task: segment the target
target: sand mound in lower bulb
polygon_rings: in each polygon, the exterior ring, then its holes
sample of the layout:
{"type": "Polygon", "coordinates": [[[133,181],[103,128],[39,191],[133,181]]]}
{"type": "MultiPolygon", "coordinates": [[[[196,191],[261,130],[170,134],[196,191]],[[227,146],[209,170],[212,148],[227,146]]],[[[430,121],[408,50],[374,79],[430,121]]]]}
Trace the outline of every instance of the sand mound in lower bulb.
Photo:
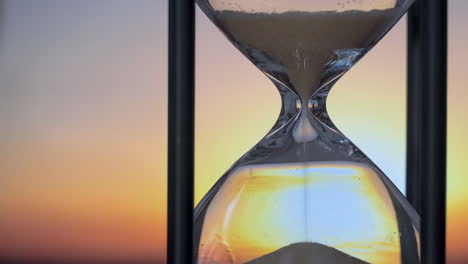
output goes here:
{"type": "Polygon", "coordinates": [[[246,263],[244,264],[369,264],[369,263],[358,259],[351,256],[336,249],[317,243],[296,243],[282,248],[276,251],[246,263]]]}

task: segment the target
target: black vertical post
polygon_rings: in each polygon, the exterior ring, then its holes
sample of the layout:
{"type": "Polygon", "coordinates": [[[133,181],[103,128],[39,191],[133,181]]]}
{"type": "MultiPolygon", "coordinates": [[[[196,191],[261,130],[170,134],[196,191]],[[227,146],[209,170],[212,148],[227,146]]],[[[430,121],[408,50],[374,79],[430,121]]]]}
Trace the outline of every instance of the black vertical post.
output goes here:
{"type": "Polygon", "coordinates": [[[414,53],[409,55],[409,88],[408,97],[409,111],[415,110],[415,113],[408,113],[408,136],[408,140],[416,140],[409,143],[408,155],[416,155],[408,158],[408,167],[414,166],[414,171],[409,168],[408,193],[415,205],[420,207],[421,223],[421,234],[422,264],[440,264],[445,263],[446,219],[446,126],[447,104],[447,0],[415,0],[418,2],[412,11],[417,16],[410,16],[409,31],[410,38],[409,51],[414,53]],[[413,159],[414,164],[409,163],[413,159]]]}
{"type": "Polygon", "coordinates": [[[421,130],[423,126],[422,113],[423,113],[422,102],[422,97],[424,90],[422,85],[420,64],[421,60],[421,45],[420,6],[420,2],[417,0],[408,11],[407,50],[408,67],[407,78],[407,132],[406,183],[406,188],[407,198],[417,212],[421,213],[421,186],[422,182],[421,169],[422,149],[421,136],[421,130]]]}
{"type": "Polygon", "coordinates": [[[192,264],[192,231],[194,196],[194,81],[194,65],[195,55],[194,49],[195,13],[194,0],[169,0],[169,70],[168,113],[168,221],[167,250],[167,264],[192,264]]]}
{"type": "Polygon", "coordinates": [[[421,72],[423,92],[423,124],[421,136],[422,149],[422,164],[421,174],[424,178],[422,186],[421,222],[422,264],[438,264],[445,263],[446,232],[446,126],[447,104],[447,0],[420,0],[421,8],[420,8],[422,40],[421,55],[421,72]]]}

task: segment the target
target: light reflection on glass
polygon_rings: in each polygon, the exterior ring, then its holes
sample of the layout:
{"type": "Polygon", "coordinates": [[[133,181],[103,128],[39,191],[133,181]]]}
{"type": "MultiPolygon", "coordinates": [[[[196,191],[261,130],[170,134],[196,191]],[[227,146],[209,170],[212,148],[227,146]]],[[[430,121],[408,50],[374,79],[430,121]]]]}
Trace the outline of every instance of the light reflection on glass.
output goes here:
{"type": "Polygon", "coordinates": [[[289,245],[300,242],[315,242],[332,247],[367,262],[374,263],[400,263],[400,239],[396,213],[388,191],[375,172],[368,166],[350,162],[311,162],[301,163],[247,166],[234,171],[221,188],[213,200],[206,214],[199,250],[199,263],[224,263],[241,264],[289,245]]]}

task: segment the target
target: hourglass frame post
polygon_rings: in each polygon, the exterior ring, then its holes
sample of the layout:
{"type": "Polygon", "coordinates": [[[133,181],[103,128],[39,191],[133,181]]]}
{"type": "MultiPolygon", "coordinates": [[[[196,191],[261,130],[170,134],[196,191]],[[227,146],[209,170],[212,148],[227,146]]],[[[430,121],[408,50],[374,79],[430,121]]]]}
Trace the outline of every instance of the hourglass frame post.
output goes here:
{"type": "Polygon", "coordinates": [[[421,75],[419,62],[421,58],[421,37],[419,16],[420,2],[416,0],[416,2],[412,5],[408,11],[407,30],[407,61],[408,65],[407,70],[407,130],[406,135],[407,139],[406,146],[406,195],[408,200],[419,214],[421,209],[421,154],[421,143],[422,115],[422,96],[424,89],[421,83],[421,75]]]}
{"type": "Polygon", "coordinates": [[[167,264],[192,264],[193,219],[194,191],[194,115],[195,93],[194,89],[195,63],[195,4],[193,0],[169,0],[169,53],[168,106],[168,203],[167,264]]]}
{"type": "Polygon", "coordinates": [[[408,34],[408,128],[407,171],[408,197],[421,215],[421,234],[422,264],[438,264],[445,263],[446,237],[446,146],[447,102],[447,0],[417,0],[409,13],[408,34]]]}

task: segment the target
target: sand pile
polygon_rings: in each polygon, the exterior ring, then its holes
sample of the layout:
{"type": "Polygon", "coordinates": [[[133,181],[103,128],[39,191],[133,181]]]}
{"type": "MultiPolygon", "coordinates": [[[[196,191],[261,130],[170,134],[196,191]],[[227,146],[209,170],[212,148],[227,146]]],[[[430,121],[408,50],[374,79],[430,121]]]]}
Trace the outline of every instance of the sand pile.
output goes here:
{"type": "Polygon", "coordinates": [[[297,243],[282,248],[274,252],[254,260],[250,261],[244,264],[370,264],[361,260],[360,260],[338,250],[318,243],[297,243]]]}

